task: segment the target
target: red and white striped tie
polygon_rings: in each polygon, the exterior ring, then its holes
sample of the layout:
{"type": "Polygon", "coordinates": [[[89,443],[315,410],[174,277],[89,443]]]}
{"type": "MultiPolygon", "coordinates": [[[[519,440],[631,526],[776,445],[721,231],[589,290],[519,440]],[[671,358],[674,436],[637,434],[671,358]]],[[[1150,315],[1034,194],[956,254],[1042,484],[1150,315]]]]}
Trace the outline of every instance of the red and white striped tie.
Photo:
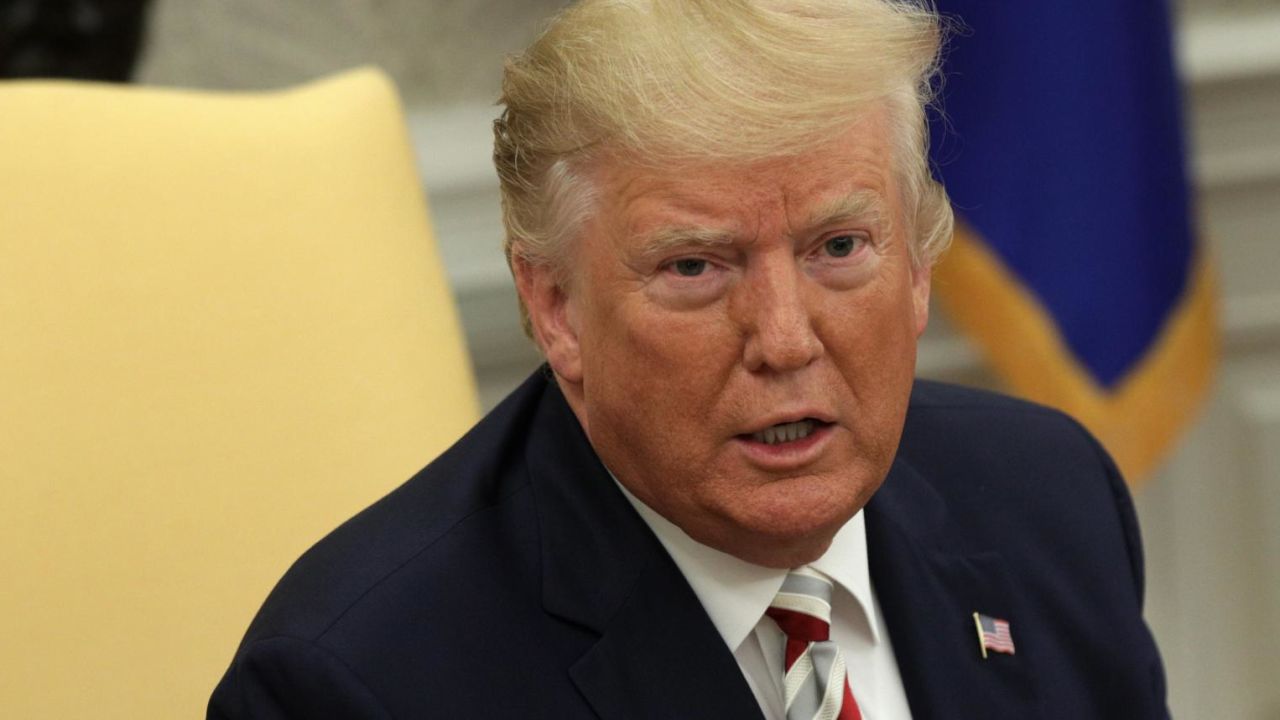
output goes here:
{"type": "Polygon", "coordinates": [[[776,622],[786,635],[784,694],[787,720],[861,720],[861,715],[848,684],[844,659],[835,643],[829,640],[832,582],[825,576],[807,567],[791,570],[766,614],[776,622]]]}

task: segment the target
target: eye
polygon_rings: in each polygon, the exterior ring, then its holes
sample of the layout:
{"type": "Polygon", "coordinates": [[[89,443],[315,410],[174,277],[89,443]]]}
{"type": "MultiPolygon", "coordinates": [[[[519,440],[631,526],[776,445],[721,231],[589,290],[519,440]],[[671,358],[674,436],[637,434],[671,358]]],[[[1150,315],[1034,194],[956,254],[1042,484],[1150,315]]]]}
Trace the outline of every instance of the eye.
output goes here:
{"type": "Polygon", "coordinates": [[[824,250],[829,256],[838,258],[850,255],[856,249],[861,238],[853,235],[838,235],[827,240],[824,245],[824,250]]]}
{"type": "Polygon", "coordinates": [[[694,258],[687,258],[674,261],[671,266],[678,275],[686,277],[695,277],[704,273],[708,264],[706,260],[694,258]]]}

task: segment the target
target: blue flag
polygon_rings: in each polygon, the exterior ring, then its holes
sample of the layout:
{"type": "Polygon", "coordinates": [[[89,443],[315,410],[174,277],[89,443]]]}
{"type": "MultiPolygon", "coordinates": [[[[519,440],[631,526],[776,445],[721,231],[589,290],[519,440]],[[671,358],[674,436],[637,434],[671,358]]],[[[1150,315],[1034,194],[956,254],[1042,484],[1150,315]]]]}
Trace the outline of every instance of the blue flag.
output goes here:
{"type": "Polygon", "coordinates": [[[1163,0],[1038,0],[1034,2],[938,1],[939,11],[958,22],[943,63],[942,112],[932,128],[933,165],[950,191],[960,225],[952,255],[942,261],[935,287],[958,326],[976,340],[1014,391],[1071,412],[1099,436],[1131,479],[1144,477],[1161,459],[1194,413],[1208,386],[1216,356],[1215,291],[1191,221],[1179,89],[1173,66],[1168,8],[1163,0]]]}

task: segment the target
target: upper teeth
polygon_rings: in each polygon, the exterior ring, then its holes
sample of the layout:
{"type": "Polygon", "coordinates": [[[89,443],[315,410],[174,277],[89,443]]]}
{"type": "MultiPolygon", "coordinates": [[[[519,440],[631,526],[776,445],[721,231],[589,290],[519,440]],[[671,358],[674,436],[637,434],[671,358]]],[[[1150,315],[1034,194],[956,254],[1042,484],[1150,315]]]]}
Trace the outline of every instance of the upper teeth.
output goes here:
{"type": "Polygon", "coordinates": [[[807,437],[814,430],[814,421],[805,419],[800,421],[775,425],[753,434],[752,437],[755,441],[767,444],[775,444],[794,441],[807,437]]]}

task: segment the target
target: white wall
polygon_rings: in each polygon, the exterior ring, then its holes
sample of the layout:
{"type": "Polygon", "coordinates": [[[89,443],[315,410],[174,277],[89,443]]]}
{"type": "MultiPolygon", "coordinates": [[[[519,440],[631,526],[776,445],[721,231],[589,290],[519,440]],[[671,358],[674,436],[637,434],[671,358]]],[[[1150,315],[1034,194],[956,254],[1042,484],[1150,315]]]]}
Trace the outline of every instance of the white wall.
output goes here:
{"type": "Polygon", "coordinates": [[[1280,243],[1276,242],[1280,219],[1280,10],[1239,16],[1191,15],[1184,24],[1181,47],[1189,87],[1194,163],[1204,228],[1220,266],[1224,292],[1225,352],[1217,391],[1201,422],[1169,464],[1138,498],[1149,562],[1148,615],[1165,652],[1176,714],[1189,718],[1280,718],[1280,507],[1280,243]]]}

